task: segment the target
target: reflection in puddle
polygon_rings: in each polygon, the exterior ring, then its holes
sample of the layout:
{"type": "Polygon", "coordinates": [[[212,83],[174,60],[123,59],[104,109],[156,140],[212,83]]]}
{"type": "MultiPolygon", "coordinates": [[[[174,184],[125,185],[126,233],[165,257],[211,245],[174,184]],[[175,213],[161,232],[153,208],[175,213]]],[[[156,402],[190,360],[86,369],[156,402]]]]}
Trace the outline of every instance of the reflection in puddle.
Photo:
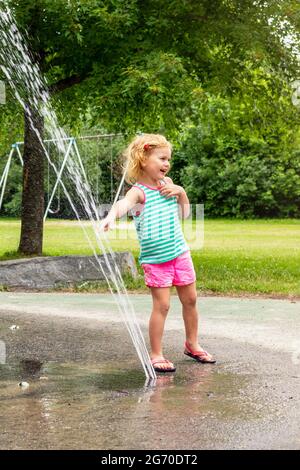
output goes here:
{"type": "Polygon", "coordinates": [[[177,448],[190,448],[186,426],[188,422],[195,422],[203,443],[202,419],[207,424],[207,420],[212,419],[216,422],[230,420],[257,419],[261,413],[255,406],[256,400],[249,400],[250,393],[244,393],[249,385],[249,377],[233,374],[208,365],[182,365],[174,375],[159,375],[154,383],[144,383],[144,374],[133,369],[127,369],[125,364],[117,363],[124,369],[116,370],[114,364],[43,363],[38,361],[23,360],[18,365],[0,365],[0,398],[5,426],[1,441],[1,448],[32,449],[47,448],[63,449],[72,448],[94,449],[155,448],[174,448],[175,442],[179,443],[177,448]],[[27,378],[31,386],[24,391],[17,387],[20,378],[27,378]],[[47,375],[48,381],[36,380],[42,375],[47,375]]]}

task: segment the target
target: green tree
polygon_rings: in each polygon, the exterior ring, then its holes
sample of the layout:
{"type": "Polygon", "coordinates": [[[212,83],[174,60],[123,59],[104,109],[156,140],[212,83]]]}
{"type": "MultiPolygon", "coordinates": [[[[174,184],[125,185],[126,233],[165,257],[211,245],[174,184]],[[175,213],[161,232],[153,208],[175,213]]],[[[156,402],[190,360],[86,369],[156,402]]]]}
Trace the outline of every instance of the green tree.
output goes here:
{"type": "MultiPolygon", "coordinates": [[[[99,121],[110,130],[117,129],[131,133],[140,130],[162,131],[175,138],[183,123],[188,121],[195,101],[205,88],[215,95],[230,89],[232,81],[243,71],[250,56],[265,59],[277,75],[282,73],[287,81],[298,75],[297,63],[293,54],[282,42],[287,31],[299,32],[299,3],[295,0],[284,1],[216,0],[98,0],[15,0],[10,2],[20,27],[27,31],[32,57],[48,80],[51,94],[58,93],[67,117],[65,121],[75,123],[86,117],[92,125],[99,121]],[[282,20],[288,20],[283,27],[282,20]]],[[[20,252],[41,254],[43,198],[43,186],[36,181],[42,180],[42,153],[35,140],[28,118],[25,123],[24,174],[22,225],[20,252]],[[35,187],[34,193],[29,190],[32,183],[35,187]]],[[[38,127],[43,131],[43,122],[36,117],[38,127]]]]}

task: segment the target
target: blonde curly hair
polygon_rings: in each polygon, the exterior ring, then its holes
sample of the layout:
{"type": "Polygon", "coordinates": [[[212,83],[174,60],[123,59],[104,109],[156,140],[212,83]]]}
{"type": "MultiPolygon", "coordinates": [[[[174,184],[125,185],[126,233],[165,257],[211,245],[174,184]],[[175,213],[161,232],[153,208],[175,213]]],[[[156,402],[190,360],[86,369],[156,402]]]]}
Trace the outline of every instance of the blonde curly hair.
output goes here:
{"type": "Polygon", "coordinates": [[[123,155],[124,159],[124,171],[126,171],[125,179],[129,184],[133,184],[138,181],[140,177],[142,172],[142,168],[141,163],[144,163],[150,155],[152,149],[163,147],[167,147],[172,151],[172,147],[170,143],[163,135],[157,134],[143,134],[136,137],[128,146],[125,151],[123,155]]]}

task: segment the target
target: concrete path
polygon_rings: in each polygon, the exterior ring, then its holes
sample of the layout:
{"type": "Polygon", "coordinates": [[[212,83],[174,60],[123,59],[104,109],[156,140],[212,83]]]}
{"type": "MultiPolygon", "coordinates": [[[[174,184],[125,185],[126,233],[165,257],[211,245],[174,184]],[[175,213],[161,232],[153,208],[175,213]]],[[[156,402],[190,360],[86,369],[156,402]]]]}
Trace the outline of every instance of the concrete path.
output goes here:
{"type": "MultiPolygon", "coordinates": [[[[201,344],[217,357],[217,365],[200,365],[183,355],[184,333],[179,299],[174,295],[165,331],[165,355],[177,364],[176,375],[160,376],[154,386],[145,385],[143,372],[113,299],[110,295],[90,294],[0,293],[0,358],[4,364],[0,365],[0,396],[4,426],[0,439],[0,448],[126,449],[300,449],[300,302],[279,300],[210,297],[198,298],[201,315],[201,344]],[[27,387],[17,385],[22,381],[29,383],[27,387]]],[[[146,339],[151,300],[149,295],[130,295],[146,339]]]]}

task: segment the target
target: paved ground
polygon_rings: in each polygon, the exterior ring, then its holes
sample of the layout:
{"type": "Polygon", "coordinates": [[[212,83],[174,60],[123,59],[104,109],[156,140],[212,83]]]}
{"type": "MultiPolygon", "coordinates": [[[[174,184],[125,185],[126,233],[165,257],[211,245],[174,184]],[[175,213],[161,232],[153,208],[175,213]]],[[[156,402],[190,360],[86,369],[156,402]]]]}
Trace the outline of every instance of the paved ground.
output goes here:
{"type": "MultiPolygon", "coordinates": [[[[182,354],[184,337],[179,301],[174,295],[165,333],[165,354],[178,365],[176,375],[159,377],[155,385],[146,385],[143,372],[127,333],[120,319],[116,305],[110,295],[86,294],[0,293],[0,360],[4,361],[4,349],[6,353],[5,364],[0,365],[0,389],[1,449],[241,449],[300,449],[300,302],[209,297],[198,299],[201,316],[201,344],[218,358],[217,365],[199,365],[182,354]],[[29,385],[26,389],[18,385],[21,380],[29,385]]],[[[151,300],[147,295],[130,296],[146,337],[151,300]]]]}

